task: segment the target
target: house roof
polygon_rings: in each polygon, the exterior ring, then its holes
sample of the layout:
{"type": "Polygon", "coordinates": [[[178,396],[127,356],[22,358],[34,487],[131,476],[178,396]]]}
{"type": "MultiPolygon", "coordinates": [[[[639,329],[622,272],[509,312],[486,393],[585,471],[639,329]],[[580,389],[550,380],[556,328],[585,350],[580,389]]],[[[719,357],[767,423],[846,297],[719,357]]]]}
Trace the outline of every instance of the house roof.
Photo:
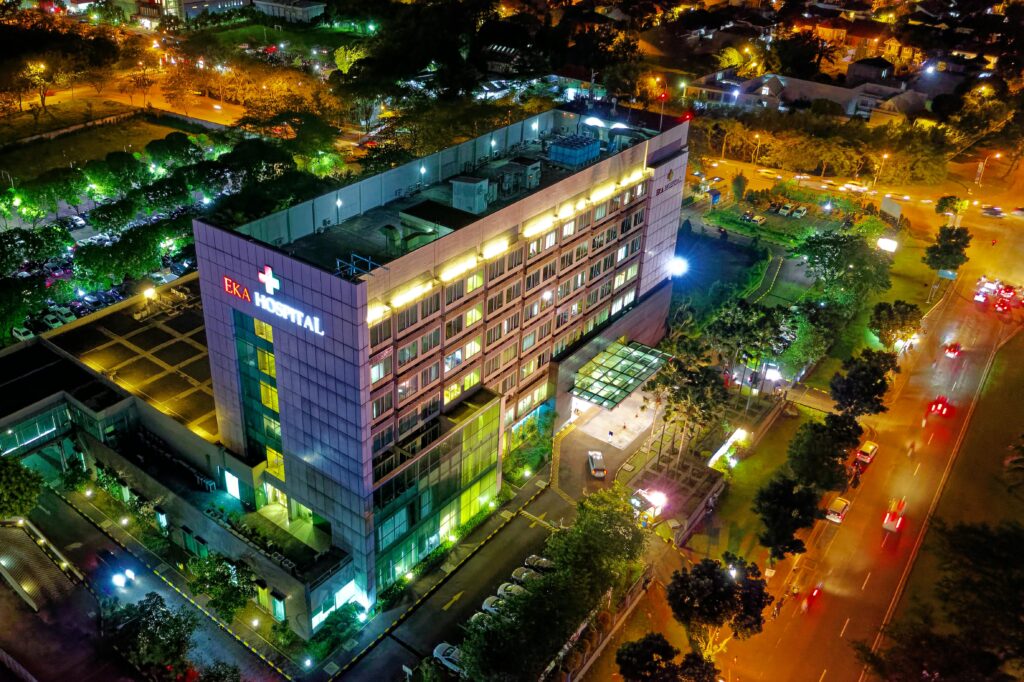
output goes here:
{"type": "Polygon", "coordinates": [[[851,65],[859,65],[883,69],[893,69],[894,65],[887,60],[881,57],[872,57],[868,58],[864,58],[856,61],[851,65]]]}

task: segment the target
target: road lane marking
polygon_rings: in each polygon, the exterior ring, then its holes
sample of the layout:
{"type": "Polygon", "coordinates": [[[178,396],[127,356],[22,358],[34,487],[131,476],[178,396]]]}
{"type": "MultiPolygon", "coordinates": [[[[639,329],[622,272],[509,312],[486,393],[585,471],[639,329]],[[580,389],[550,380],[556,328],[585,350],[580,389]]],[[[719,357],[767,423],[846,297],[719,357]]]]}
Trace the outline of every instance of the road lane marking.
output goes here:
{"type": "Polygon", "coordinates": [[[460,591],[453,596],[442,608],[443,611],[446,611],[458,601],[463,595],[465,591],[460,591]]]}
{"type": "Polygon", "coordinates": [[[850,617],[848,617],[844,623],[844,624],[839,635],[840,638],[843,638],[846,629],[850,621],[850,617]]]}
{"type": "Polygon", "coordinates": [[[889,535],[887,532],[883,537],[883,539],[881,543],[881,547],[884,547],[886,543],[889,536],[889,535]]]}
{"type": "Polygon", "coordinates": [[[871,576],[871,572],[869,572],[866,577],[863,584],[862,585],[861,590],[862,592],[865,588],[871,576]]]}
{"type": "Polygon", "coordinates": [[[827,669],[824,669],[820,677],[819,678],[818,682],[821,682],[825,678],[827,671],[827,669]]]}
{"type": "Polygon", "coordinates": [[[539,516],[536,516],[528,512],[521,508],[518,513],[527,518],[532,520],[530,526],[531,528],[538,524],[543,526],[550,531],[556,530],[557,528],[543,519],[545,513],[543,513],[539,516]]]}
{"type": "Polygon", "coordinates": [[[929,445],[931,444],[935,434],[933,431],[930,435],[928,440],[927,443],[929,445]]]}
{"type": "Polygon", "coordinates": [[[536,516],[536,520],[532,521],[529,525],[530,528],[536,527],[537,523],[542,523],[547,513],[546,511],[536,516]]]}
{"type": "Polygon", "coordinates": [[[914,476],[916,477],[921,466],[921,464],[922,463],[918,462],[913,475],[914,476]]]}

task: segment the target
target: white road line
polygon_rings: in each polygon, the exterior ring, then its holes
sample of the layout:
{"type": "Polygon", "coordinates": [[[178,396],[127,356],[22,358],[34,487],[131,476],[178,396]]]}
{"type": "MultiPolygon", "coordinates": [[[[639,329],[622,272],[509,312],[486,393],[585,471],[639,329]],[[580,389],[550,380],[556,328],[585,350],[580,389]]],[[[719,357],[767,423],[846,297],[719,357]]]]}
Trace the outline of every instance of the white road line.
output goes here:
{"type": "Polygon", "coordinates": [[[934,431],[929,437],[927,444],[929,444],[930,445],[933,439],[935,434],[934,435],[934,431]]]}
{"type": "Polygon", "coordinates": [[[921,463],[919,462],[916,467],[913,475],[916,477],[921,466],[921,463]]]}
{"type": "Polygon", "coordinates": [[[827,672],[827,669],[824,669],[820,677],[819,678],[818,682],[822,682],[822,679],[823,681],[825,677],[827,672]]]}
{"type": "Polygon", "coordinates": [[[883,539],[881,543],[881,547],[884,547],[886,543],[889,536],[889,535],[887,532],[883,537],[883,539]]]}
{"type": "Polygon", "coordinates": [[[839,635],[840,638],[843,638],[846,629],[850,621],[850,617],[848,617],[844,623],[844,624],[839,635]]]}
{"type": "Polygon", "coordinates": [[[866,577],[862,585],[861,590],[863,591],[865,588],[871,576],[871,572],[869,572],[866,577]]]}

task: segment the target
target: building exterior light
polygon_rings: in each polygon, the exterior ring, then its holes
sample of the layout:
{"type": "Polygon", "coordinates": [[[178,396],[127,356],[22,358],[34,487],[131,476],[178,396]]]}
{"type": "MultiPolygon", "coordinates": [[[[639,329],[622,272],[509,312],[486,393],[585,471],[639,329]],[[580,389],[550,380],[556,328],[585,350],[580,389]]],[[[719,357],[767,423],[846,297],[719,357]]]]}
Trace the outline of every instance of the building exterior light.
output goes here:
{"type": "Polygon", "coordinates": [[[399,308],[420,298],[432,289],[434,285],[432,280],[422,284],[416,285],[404,290],[393,296],[390,302],[392,308],[399,308]]]}
{"type": "Polygon", "coordinates": [[[482,252],[483,257],[485,260],[489,260],[502,254],[509,249],[509,242],[507,238],[502,238],[490,242],[484,245],[482,252]]]}
{"type": "Polygon", "coordinates": [[[891,253],[894,253],[898,247],[898,243],[894,239],[882,237],[877,240],[877,247],[881,250],[891,253]]]}
{"type": "Polygon", "coordinates": [[[448,282],[453,280],[472,269],[477,264],[477,260],[476,256],[469,256],[448,266],[441,271],[440,278],[443,282],[448,282]]]}

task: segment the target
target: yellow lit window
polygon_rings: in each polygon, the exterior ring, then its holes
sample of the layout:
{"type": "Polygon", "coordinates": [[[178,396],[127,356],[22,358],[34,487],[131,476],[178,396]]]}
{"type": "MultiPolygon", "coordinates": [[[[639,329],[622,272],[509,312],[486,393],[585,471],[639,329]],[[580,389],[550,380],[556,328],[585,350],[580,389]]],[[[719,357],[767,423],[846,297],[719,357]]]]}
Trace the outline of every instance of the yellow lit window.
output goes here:
{"type": "Polygon", "coordinates": [[[285,481],[284,459],[283,454],[268,446],[266,449],[267,453],[267,466],[266,471],[280,480],[285,481]]]}
{"type": "Polygon", "coordinates": [[[465,348],[464,356],[467,360],[477,354],[481,349],[481,337],[477,337],[468,342],[465,348]]]}
{"type": "Polygon", "coordinates": [[[482,304],[478,304],[466,312],[465,317],[465,321],[467,327],[482,319],[482,304]]]}
{"type": "Polygon", "coordinates": [[[261,372],[273,378],[276,378],[276,363],[274,354],[262,349],[257,349],[258,367],[261,372]]]}
{"type": "Polygon", "coordinates": [[[257,319],[254,319],[254,329],[256,336],[270,342],[273,342],[273,330],[270,325],[257,319]]]}
{"type": "Polygon", "coordinates": [[[468,276],[466,280],[466,292],[467,294],[479,288],[483,285],[483,273],[482,269],[468,276]]]}
{"type": "Polygon", "coordinates": [[[480,382],[480,373],[478,369],[472,372],[464,377],[463,382],[463,389],[468,390],[480,382]]]}
{"type": "Polygon", "coordinates": [[[261,401],[264,406],[276,412],[279,412],[278,392],[276,388],[266,383],[261,381],[260,386],[261,401]]]}
{"type": "Polygon", "coordinates": [[[456,382],[447,387],[444,392],[444,399],[446,403],[453,401],[462,393],[462,387],[460,383],[456,382]]]}

